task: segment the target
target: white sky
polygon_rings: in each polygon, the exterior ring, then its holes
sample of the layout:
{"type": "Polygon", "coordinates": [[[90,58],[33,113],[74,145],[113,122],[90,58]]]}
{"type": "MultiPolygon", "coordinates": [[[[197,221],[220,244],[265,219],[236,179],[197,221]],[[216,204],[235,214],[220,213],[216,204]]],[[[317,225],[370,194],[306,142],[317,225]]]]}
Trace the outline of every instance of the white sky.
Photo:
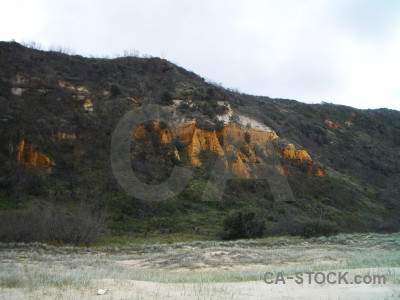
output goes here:
{"type": "Polygon", "coordinates": [[[141,54],[163,57],[212,81],[220,83],[225,87],[234,88],[246,93],[277,98],[288,98],[310,103],[329,102],[363,108],[374,108],[385,107],[400,110],[400,0],[279,0],[274,1],[230,0],[135,0],[131,1],[73,0],[0,0],[0,40],[33,41],[40,43],[43,47],[60,46],[74,49],[76,53],[88,56],[113,55],[135,49],[141,54]]]}

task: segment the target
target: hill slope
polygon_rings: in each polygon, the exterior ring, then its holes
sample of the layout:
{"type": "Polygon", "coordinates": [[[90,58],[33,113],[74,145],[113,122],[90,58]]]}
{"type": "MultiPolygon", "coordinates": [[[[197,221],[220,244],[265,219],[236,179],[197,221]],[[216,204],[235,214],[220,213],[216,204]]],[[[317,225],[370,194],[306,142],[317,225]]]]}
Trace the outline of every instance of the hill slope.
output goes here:
{"type": "Polygon", "coordinates": [[[58,53],[33,50],[14,43],[0,42],[0,209],[8,211],[40,204],[71,209],[81,203],[94,203],[108,212],[107,228],[114,234],[133,233],[193,232],[195,227],[200,234],[214,235],[222,229],[222,221],[230,212],[244,207],[255,209],[266,222],[268,234],[297,234],[306,222],[327,220],[335,224],[342,231],[394,231],[399,229],[400,195],[400,112],[386,109],[364,110],[324,103],[312,105],[289,100],[244,95],[206,82],[202,78],[163,59],[128,57],[113,59],[92,59],[58,53]],[[159,121],[146,123],[135,131],[135,141],[132,145],[132,166],[137,177],[148,184],[156,184],[167,180],[175,164],[193,172],[189,185],[180,194],[158,202],[145,201],[130,195],[120,187],[113,174],[110,159],[110,148],[113,132],[121,118],[130,110],[138,111],[149,104],[156,104],[181,114],[181,118],[168,124],[159,121]],[[257,179],[254,169],[247,163],[264,162],[256,147],[264,147],[267,142],[274,147],[278,161],[278,173],[285,176],[294,198],[289,201],[274,201],[274,191],[266,179],[257,179]],[[228,182],[221,201],[202,201],[203,194],[216,160],[222,152],[227,160],[229,146],[235,143],[228,137],[236,134],[241,145],[226,164],[232,173],[248,179],[233,179],[228,182]],[[186,128],[183,134],[178,128],[186,128]]]}

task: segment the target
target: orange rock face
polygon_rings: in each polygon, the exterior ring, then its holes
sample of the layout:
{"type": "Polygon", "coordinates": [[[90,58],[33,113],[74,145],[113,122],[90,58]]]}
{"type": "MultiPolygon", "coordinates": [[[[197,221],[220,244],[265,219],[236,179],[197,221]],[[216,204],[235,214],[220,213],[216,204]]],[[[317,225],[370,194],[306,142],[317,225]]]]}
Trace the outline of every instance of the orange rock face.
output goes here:
{"type": "Polygon", "coordinates": [[[311,162],[312,160],[309,154],[304,150],[296,150],[294,145],[289,145],[285,148],[284,153],[284,158],[294,159],[298,159],[301,161],[309,161],[311,162]]]}
{"type": "Polygon", "coordinates": [[[34,169],[43,168],[48,172],[46,173],[51,173],[51,167],[53,163],[52,162],[49,157],[48,157],[42,153],[34,151],[32,146],[30,144],[26,143],[22,140],[17,146],[17,159],[18,163],[26,164],[24,165],[29,169],[34,169]]]}
{"type": "MultiPolygon", "coordinates": [[[[154,123],[154,129],[159,135],[159,144],[169,144],[176,138],[186,144],[186,149],[190,164],[196,167],[201,166],[200,155],[201,151],[209,151],[220,155],[224,161],[226,166],[236,174],[244,178],[251,178],[252,170],[251,163],[259,162],[262,163],[263,159],[255,154],[254,145],[262,147],[272,140],[279,138],[274,131],[269,131],[258,129],[245,129],[236,125],[226,125],[224,129],[220,132],[207,130],[196,127],[196,121],[179,124],[176,128],[172,129],[166,128],[161,129],[158,123],[154,123]],[[234,155],[235,159],[228,162],[225,156],[226,154],[234,155]],[[245,133],[249,134],[251,142],[249,144],[245,138],[245,133]],[[222,146],[220,140],[224,141],[222,146]]],[[[293,145],[288,145],[283,154],[284,157],[300,162],[306,161],[309,165],[315,167],[316,165],[312,160],[309,154],[304,150],[296,150],[293,145]]],[[[145,126],[141,125],[134,132],[135,139],[146,139],[147,133],[145,126]]],[[[318,172],[314,170],[309,172],[309,176],[326,176],[321,167],[318,172]]],[[[283,168],[278,171],[287,176],[291,176],[291,172],[283,168]]],[[[176,158],[181,159],[177,150],[174,153],[176,158]]],[[[263,153],[268,156],[267,150],[263,153]]]]}
{"type": "Polygon", "coordinates": [[[343,127],[340,123],[336,123],[328,119],[324,121],[326,122],[324,123],[328,124],[329,127],[333,129],[342,129],[343,127]]]}
{"type": "Polygon", "coordinates": [[[88,98],[86,98],[84,102],[84,110],[88,112],[92,112],[93,110],[93,105],[92,101],[88,98]]]}
{"type": "Polygon", "coordinates": [[[312,161],[310,155],[306,152],[308,151],[303,150],[299,150],[297,151],[296,152],[296,157],[302,161],[310,161],[310,162],[312,161]]]}
{"type": "Polygon", "coordinates": [[[296,150],[295,146],[291,144],[290,144],[284,149],[283,156],[285,158],[291,159],[297,161],[297,164],[302,162],[306,162],[307,164],[307,173],[309,176],[318,177],[323,177],[327,176],[326,172],[319,166],[314,162],[312,160],[309,154],[304,150],[296,150]]]}

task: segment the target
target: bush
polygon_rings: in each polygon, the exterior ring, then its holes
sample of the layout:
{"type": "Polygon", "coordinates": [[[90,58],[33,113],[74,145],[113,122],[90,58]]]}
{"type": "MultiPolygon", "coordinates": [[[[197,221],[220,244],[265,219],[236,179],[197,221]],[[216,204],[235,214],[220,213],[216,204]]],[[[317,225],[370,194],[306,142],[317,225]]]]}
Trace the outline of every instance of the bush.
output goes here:
{"type": "Polygon", "coordinates": [[[165,122],[164,121],[160,121],[159,124],[160,129],[165,129],[169,128],[168,124],[165,122]]]}
{"type": "Polygon", "coordinates": [[[249,132],[246,132],[244,137],[245,139],[245,141],[248,145],[249,144],[251,140],[251,136],[249,132]]]}
{"type": "Polygon", "coordinates": [[[207,89],[207,97],[206,95],[207,100],[212,99],[214,97],[215,93],[215,92],[214,88],[211,87],[207,89]]]}
{"type": "Polygon", "coordinates": [[[203,102],[200,107],[203,115],[207,116],[212,119],[216,116],[216,111],[214,107],[207,102],[203,102]]]}
{"type": "Polygon", "coordinates": [[[170,102],[172,99],[172,94],[171,96],[170,92],[166,91],[164,91],[162,95],[162,100],[165,102],[170,102]]]}
{"type": "Polygon", "coordinates": [[[231,240],[229,239],[254,238],[259,238],[263,236],[266,229],[266,225],[265,221],[259,218],[254,211],[243,209],[233,212],[224,219],[224,231],[221,236],[224,239],[231,240]]]}
{"type": "Polygon", "coordinates": [[[230,117],[229,122],[233,124],[237,124],[240,125],[240,118],[238,114],[234,112],[230,117]]]}
{"type": "Polygon", "coordinates": [[[185,102],[181,102],[178,107],[179,110],[182,111],[186,111],[190,109],[190,104],[185,102]]]}
{"type": "Polygon", "coordinates": [[[208,120],[204,118],[201,119],[196,121],[196,126],[197,128],[209,131],[213,131],[215,127],[215,125],[211,122],[208,120]]]}
{"type": "Polygon", "coordinates": [[[225,126],[225,122],[222,120],[216,119],[215,122],[215,129],[216,131],[220,131],[224,130],[225,126]]]}
{"type": "Polygon", "coordinates": [[[18,211],[12,211],[2,212],[0,215],[0,241],[5,242],[25,242],[42,241],[45,239],[44,228],[44,224],[42,216],[42,212],[38,208],[34,208],[34,209],[18,211]]]}
{"type": "Polygon", "coordinates": [[[180,151],[184,151],[186,147],[186,144],[179,139],[180,138],[175,138],[172,143],[175,148],[180,152],[180,151]]]}
{"type": "Polygon", "coordinates": [[[105,219],[104,213],[96,207],[91,207],[87,205],[81,205],[76,213],[70,216],[63,210],[55,210],[55,209],[48,211],[46,221],[46,229],[47,239],[65,243],[78,245],[81,244],[88,244],[94,240],[103,228],[105,219]]]}
{"type": "Polygon", "coordinates": [[[339,230],[336,224],[332,222],[324,220],[312,220],[310,221],[306,221],[308,222],[302,224],[300,230],[300,235],[306,238],[322,236],[328,236],[332,235],[337,234],[339,230]]]}
{"type": "Polygon", "coordinates": [[[94,240],[103,228],[105,217],[104,213],[94,206],[81,205],[73,214],[67,214],[64,209],[46,208],[33,208],[25,210],[2,212],[0,216],[0,241],[7,242],[33,242],[54,241],[76,245],[83,244],[88,244],[94,240]]]}
{"type": "Polygon", "coordinates": [[[112,95],[112,96],[116,96],[121,94],[121,90],[119,86],[120,85],[115,84],[112,84],[111,87],[110,91],[112,95]]]}

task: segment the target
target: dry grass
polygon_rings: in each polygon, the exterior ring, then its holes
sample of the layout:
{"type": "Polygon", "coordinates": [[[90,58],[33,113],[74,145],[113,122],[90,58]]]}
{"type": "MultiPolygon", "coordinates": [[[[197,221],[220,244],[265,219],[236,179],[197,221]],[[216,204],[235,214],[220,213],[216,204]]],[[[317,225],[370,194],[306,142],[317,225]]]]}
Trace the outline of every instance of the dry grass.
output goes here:
{"type": "MultiPolygon", "coordinates": [[[[185,289],[194,289],[195,293],[189,295],[198,297],[219,295],[222,299],[226,296],[236,299],[232,292],[237,285],[250,285],[256,282],[261,283],[266,271],[276,272],[281,271],[287,275],[299,272],[331,270],[359,270],[365,273],[369,272],[386,275],[391,285],[400,288],[400,234],[381,235],[377,234],[355,234],[305,240],[298,238],[286,237],[224,242],[216,241],[207,241],[184,243],[144,245],[128,245],[118,248],[109,246],[92,248],[72,247],[56,247],[43,244],[0,244],[0,298],[6,294],[8,299],[14,295],[35,295],[39,298],[46,296],[57,298],[62,296],[68,298],[76,294],[86,298],[95,293],[97,287],[104,285],[112,286],[113,292],[109,293],[120,300],[124,293],[116,295],[114,291],[129,291],[129,283],[146,282],[156,285],[162,295],[167,291],[176,296],[175,290],[179,286],[185,289]]],[[[157,295],[149,294],[147,284],[141,283],[142,296],[137,293],[138,289],[133,289],[138,299],[157,298],[157,295]]]]}

